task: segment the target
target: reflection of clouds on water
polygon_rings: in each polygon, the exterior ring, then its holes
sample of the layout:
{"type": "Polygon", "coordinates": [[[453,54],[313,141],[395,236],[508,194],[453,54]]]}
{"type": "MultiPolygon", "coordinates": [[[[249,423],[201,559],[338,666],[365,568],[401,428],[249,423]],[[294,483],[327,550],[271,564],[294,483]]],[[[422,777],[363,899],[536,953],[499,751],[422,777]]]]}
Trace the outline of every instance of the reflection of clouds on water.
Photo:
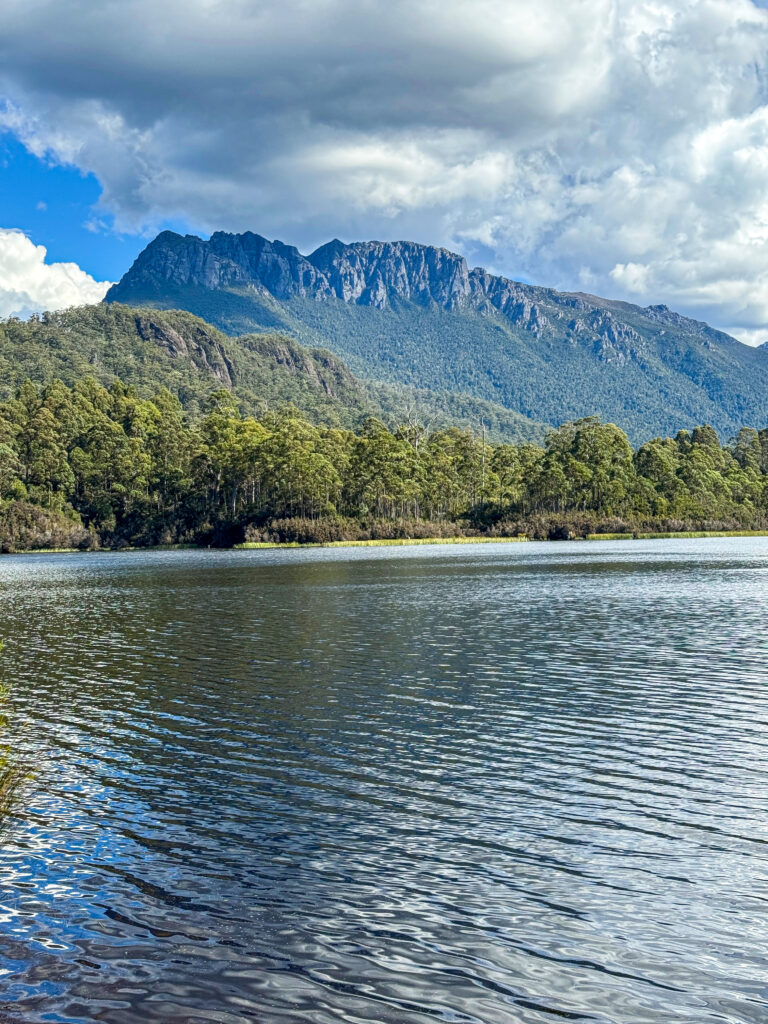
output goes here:
{"type": "Polygon", "coordinates": [[[760,905],[768,766],[764,576],[768,541],[487,546],[481,551],[452,548],[65,556],[0,561],[0,594],[14,640],[7,647],[20,715],[34,720],[38,740],[52,753],[51,772],[14,847],[2,851],[4,1008],[74,1021],[420,1021],[540,1022],[565,1013],[603,1022],[761,1020],[766,1014],[760,905]]]}

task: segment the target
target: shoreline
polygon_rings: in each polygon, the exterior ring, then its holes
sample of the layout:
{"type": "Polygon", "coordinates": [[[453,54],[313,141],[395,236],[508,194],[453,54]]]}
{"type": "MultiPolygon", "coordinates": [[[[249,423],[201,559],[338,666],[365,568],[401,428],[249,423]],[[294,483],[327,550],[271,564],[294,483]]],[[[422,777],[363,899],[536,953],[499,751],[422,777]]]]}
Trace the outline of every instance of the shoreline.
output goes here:
{"type": "Polygon", "coordinates": [[[572,542],[584,542],[634,540],[732,538],[768,537],[768,530],[750,531],[735,531],[641,532],[634,533],[588,534],[583,537],[574,537],[562,540],[545,539],[535,540],[526,536],[494,537],[480,536],[438,538],[414,538],[311,542],[246,542],[232,546],[232,550],[247,550],[287,548],[381,547],[388,546],[441,545],[484,543],[549,543],[556,544],[572,542]]]}
{"type": "Polygon", "coordinates": [[[715,539],[768,537],[768,530],[744,530],[740,531],[699,531],[590,534],[585,536],[554,540],[550,539],[534,540],[526,536],[509,536],[505,537],[479,536],[435,538],[388,538],[384,539],[316,542],[280,541],[246,542],[227,548],[188,544],[171,544],[142,547],[130,546],[115,548],[82,549],[74,548],[38,548],[0,553],[0,558],[6,555],[34,555],[116,553],[193,550],[198,551],[239,551],[285,549],[382,547],[509,543],[544,543],[551,544],[611,541],[661,540],[682,539],[715,539]]]}

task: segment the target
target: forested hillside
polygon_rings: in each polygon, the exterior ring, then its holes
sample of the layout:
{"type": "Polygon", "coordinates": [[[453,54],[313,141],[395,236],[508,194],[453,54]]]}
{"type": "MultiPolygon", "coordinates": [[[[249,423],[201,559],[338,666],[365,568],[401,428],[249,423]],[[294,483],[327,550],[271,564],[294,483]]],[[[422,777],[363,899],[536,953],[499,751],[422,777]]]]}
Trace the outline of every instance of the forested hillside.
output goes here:
{"type": "Polygon", "coordinates": [[[479,268],[470,270],[462,257],[444,249],[407,242],[331,242],[305,257],[294,248],[253,234],[215,233],[209,241],[164,231],[144,250],[122,280],[110,290],[106,300],[191,310],[232,335],[260,329],[286,331],[303,344],[326,347],[344,359],[354,373],[392,384],[472,395],[550,424],[595,413],[620,425],[636,443],[708,421],[726,438],[743,426],[768,423],[768,349],[753,349],[704,324],[657,305],[644,308],[580,293],[563,293],[494,276],[479,268]]]}
{"type": "Polygon", "coordinates": [[[176,396],[161,388],[150,401],[118,380],[107,389],[91,377],[69,388],[58,380],[41,387],[26,381],[0,409],[0,547],[7,551],[36,547],[142,545],[179,542],[225,545],[244,540],[330,540],[359,537],[446,536],[462,533],[556,537],[595,532],[639,530],[764,528],[768,522],[768,430],[744,429],[724,448],[711,426],[648,442],[635,451],[620,428],[590,417],[550,432],[545,444],[491,445],[476,435],[453,428],[429,431],[409,424],[391,432],[378,419],[368,418],[358,431],[315,425],[291,408],[244,418],[232,393],[222,388],[207,402],[203,417],[191,423],[176,396]]]}
{"type": "Polygon", "coordinates": [[[456,425],[482,431],[484,426],[490,437],[501,439],[543,439],[547,428],[500,406],[465,395],[415,389],[355,378],[343,362],[326,350],[304,348],[291,336],[272,333],[231,337],[187,312],[134,309],[114,304],[79,307],[22,321],[14,318],[0,322],[0,397],[7,397],[27,378],[41,384],[58,379],[71,386],[89,376],[107,385],[117,378],[136,388],[139,395],[146,398],[163,385],[176,396],[193,418],[199,416],[213,390],[224,387],[231,391],[247,414],[258,414],[293,403],[313,422],[350,427],[359,425],[367,415],[377,415],[393,425],[407,419],[437,426],[456,425]]]}

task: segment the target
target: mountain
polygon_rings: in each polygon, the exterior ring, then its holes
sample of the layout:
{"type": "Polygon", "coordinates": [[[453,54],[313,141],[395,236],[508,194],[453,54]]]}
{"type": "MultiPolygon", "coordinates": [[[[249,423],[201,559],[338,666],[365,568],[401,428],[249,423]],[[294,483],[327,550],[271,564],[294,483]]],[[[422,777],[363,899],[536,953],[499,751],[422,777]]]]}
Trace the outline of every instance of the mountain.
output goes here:
{"type": "Polygon", "coordinates": [[[548,428],[505,408],[472,397],[426,391],[357,379],[340,359],[326,350],[305,348],[286,334],[254,334],[233,338],[188,312],[138,308],[114,304],[80,307],[23,321],[13,317],[0,322],[0,398],[7,398],[27,377],[41,384],[57,377],[70,386],[89,375],[108,385],[117,377],[134,386],[142,397],[150,397],[163,385],[176,394],[193,418],[199,415],[213,390],[226,387],[239,398],[245,412],[256,415],[292,402],[314,421],[354,428],[368,415],[376,415],[392,426],[413,418],[434,428],[451,425],[479,429],[484,422],[490,438],[501,440],[542,440],[548,428]]]}
{"type": "Polygon", "coordinates": [[[489,401],[537,421],[554,423],[595,413],[622,426],[636,442],[708,421],[725,437],[745,425],[764,426],[768,420],[768,348],[753,349],[699,321],[686,318],[659,304],[643,308],[582,293],[564,293],[491,275],[481,268],[469,269],[464,258],[445,249],[409,242],[330,242],[305,257],[294,247],[248,232],[239,235],[216,232],[208,241],[165,231],[146,247],[123,278],[109,290],[105,301],[190,310],[232,335],[255,331],[281,331],[305,345],[324,347],[344,359],[353,373],[383,382],[442,393],[456,392],[489,401]]]}

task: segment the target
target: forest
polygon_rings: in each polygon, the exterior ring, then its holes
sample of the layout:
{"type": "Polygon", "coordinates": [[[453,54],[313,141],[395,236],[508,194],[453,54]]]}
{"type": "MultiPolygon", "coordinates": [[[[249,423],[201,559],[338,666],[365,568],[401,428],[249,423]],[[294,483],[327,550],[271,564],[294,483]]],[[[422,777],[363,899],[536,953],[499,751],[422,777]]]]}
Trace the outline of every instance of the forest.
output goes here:
{"type": "Polygon", "coordinates": [[[326,350],[303,347],[290,335],[272,333],[230,337],[189,313],[178,310],[137,309],[115,304],[100,304],[29,316],[26,321],[16,317],[0,320],[0,401],[11,397],[27,378],[44,385],[58,378],[70,387],[89,375],[107,387],[117,378],[136,389],[141,397],[150,398],[163,386],[177,396],[192,419],[198,420],[213,389],[224,387],[236,397],[244,414],[258,416],[293,403],[311,422],[357,429],[370,414],[392,425],[412,418],[438,427],[455,426],[466,428],[484,421],[489,437],[499,441],[543,440],[548,427],[500,405],[457,392],[428,390],[356,377],[341,359],[326,350]]]}
{"type": "Polygon", "coordinates": [[[26,380],[0,408],[0,551],[182,544],[227,546],[246,541],[328,542],[342,540],[486,535],[557,539],[595,534],[690,530],[756,530],[768,528],[768,429],[742,429],[724,445],[713,428],[703,425],[669,438],[655,438],[634,450],[622,429],[593,417],[567,423],[549,433],[544,443],[490,444],[482,432],[451,428],[428,431],[412,422],[392,431],[376,418],[368,418],[357,431],[313,424],[290,405],[257,417],[243,415],[237,399],[225,388],[210,395],[201,416],[191,421],[176,396],[163,387],[150,401],[119,380],[107,387],[90,377],[68,387],[58,379],[42,386],[26,380]]]}

